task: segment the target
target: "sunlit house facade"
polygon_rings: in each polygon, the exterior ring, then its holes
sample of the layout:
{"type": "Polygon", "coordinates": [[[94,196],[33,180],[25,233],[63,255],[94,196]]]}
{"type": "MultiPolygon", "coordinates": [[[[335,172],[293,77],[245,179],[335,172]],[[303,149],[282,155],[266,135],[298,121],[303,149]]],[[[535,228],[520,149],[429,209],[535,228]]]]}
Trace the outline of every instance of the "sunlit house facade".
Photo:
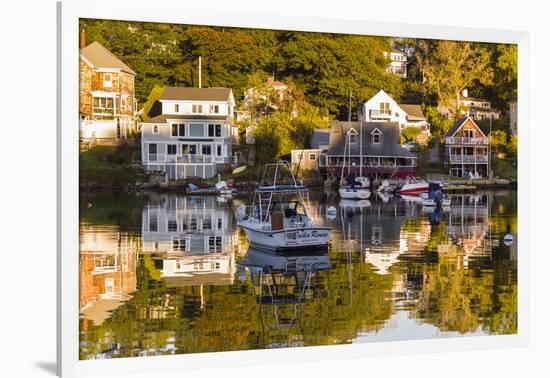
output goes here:
{"type": "Polygon", "coordinates": [[[137,103],[134,93],[134,81],[136,73],[121,60],[96,41],[80,50],[80,74],[79,107],[80,119],[79,128],[80,140],[85,143],[104,144],[115,144],[135,132],[135,119],[137,103]]]}
{"type": "Polygon", "coordinates": [[[160,98],[162,113],[142,123],[142,164],[148,170],[165,172],[169,180],[183,179],[194,176],[204,178],[210,178],[229,166],[232,154],[233,120],[235,102],[231,88],[215,88],[166,87],[160,98]]]}

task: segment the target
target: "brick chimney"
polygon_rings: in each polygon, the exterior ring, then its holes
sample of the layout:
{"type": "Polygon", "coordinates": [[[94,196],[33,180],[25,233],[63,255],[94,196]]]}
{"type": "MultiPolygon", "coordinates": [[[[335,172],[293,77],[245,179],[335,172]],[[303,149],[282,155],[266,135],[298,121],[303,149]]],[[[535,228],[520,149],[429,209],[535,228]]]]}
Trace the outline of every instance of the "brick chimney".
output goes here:
{"type": "Polygon", "coordinates": [[[86,46],[86,39],[85,30],[82,30],[80,34],[80,49],[84,49],[86,46]]]}

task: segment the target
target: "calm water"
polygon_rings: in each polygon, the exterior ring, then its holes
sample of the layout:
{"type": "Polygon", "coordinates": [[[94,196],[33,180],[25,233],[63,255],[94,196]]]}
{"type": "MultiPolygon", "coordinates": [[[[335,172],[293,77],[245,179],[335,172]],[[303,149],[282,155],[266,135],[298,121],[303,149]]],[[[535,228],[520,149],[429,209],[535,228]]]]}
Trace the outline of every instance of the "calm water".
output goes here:
{"type": "Polygon", "coordinates": [[[426,213],[419,203],[405,199],[374,197],[360,205],[342,202],[332,194],[312,192],[310,211],[316,221],[332,227],[329,254],[275,255],[249,249],[245,235],[235,226],[234,210],[240,203],[248,203],[248,197],[220,203],[215,197],[189,197],[161,194],[81,197],[80,256],[80,359],[106,358],[338,344],[512,333],[517,332],[517,204],[515,191],[494,191],[452,197],[452,210],[440,213],[426,213]],[[339,212],[332,220],[325,215],[326,208],[333,205],[339,212]],[[511,232],[516,240],[511,246],[504,245],[503,236],[511,232]]]}

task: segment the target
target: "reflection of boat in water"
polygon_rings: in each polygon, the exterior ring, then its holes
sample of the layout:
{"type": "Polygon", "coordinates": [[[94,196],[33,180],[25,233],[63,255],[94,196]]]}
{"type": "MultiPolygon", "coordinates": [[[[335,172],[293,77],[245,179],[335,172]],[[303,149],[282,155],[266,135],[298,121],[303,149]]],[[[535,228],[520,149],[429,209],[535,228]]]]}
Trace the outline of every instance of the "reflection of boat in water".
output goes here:
{"type": "Polygon", "coordinates": [[[327,250],[320,253],[305,252],[298,254],[290,254],[272,253],[250,248],[239,264],[239,270],[245,275],[245,271],[249,270],[249,276],[257,304],[262,305],[262,309],[273,309],[273,316],[268,319],[275,322],[273,328],[281,329],[294,326],[298,313],[298,305],[303,304],[307,299],[312,297],[312,277],[319,271],[331,269],[331,265],[327,250]]]}
{"type": "Polygon", "coordinates": [[[339,207],[344,208],[362,208],[371,206],[371,205],[370,201],[366,200],[358,200],[360,201],[353,200],[341,199],[339,203],[339,207]]]}
{"type": "Polygon", "coordinates": [[[329,233],[329,228],[315,224],[310,217],[304,204],[307,199],[308,189],[297,183],[289,163],[285,161],[280,161],[274,164],[267,164],[264,173],[261,185],[256,189],[253,206],[247,209],[243,204],[237,210],[238,225],[246,232],[250,244],[258,248],[273,250],[284,250],[308,248],[323,248],[328,245],[329,233]],[[269,183],[266,181],[271,170],[275,171],[269,183]],[[285,172],[288,177],[289,183],[284,182],[285,172]]]}

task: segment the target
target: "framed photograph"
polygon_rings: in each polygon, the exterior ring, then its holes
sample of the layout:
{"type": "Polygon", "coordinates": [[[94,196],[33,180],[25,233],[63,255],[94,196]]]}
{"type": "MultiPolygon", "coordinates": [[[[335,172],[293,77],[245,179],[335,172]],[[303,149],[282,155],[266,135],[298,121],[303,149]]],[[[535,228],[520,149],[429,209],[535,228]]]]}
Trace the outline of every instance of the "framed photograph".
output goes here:
{"type": "Polygon", "coordinates": [[[58,374],[64,376],[160,371],[255,364],[510,347],[528,344],[528,200],[525,189],[528,185],[528,33],[521,31],[480,29],[207,11],[186,8],[174,2],[126,1],[65,1],[58,3],[58,374]]]}

